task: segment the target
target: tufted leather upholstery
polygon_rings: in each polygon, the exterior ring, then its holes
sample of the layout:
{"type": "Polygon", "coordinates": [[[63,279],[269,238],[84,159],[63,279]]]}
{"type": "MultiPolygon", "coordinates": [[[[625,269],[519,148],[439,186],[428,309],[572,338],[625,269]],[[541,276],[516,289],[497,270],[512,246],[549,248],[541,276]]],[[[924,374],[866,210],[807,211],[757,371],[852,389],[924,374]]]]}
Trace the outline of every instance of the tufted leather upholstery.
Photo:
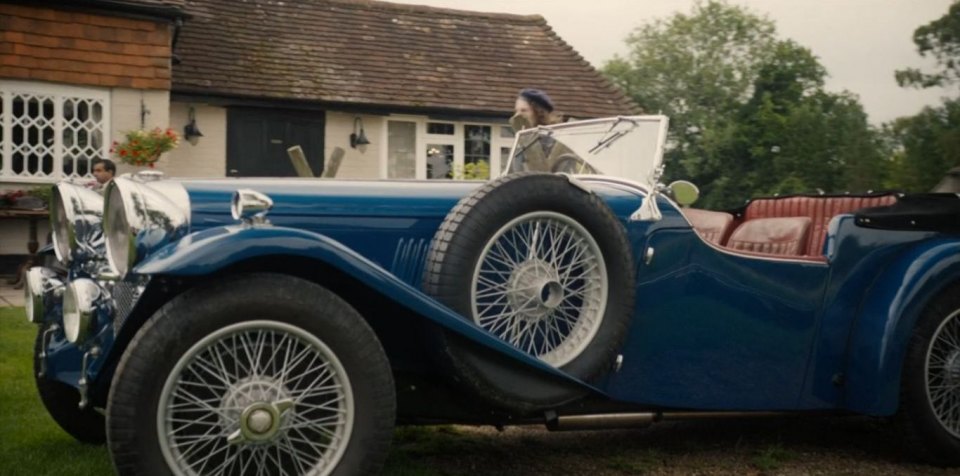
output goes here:
{"type": "Polygon", "coordinates": [[[787,217],[783,218],[759,218],[747,221],[740,225],[731,235],[727,243],[727,247],[737,250],[782,256],[798,256],[802,255],[811,230],[811,219],[807,217],[787,217]]]}
{"type": "Polygon", "coordinates": [[[777,198],[766,198],[756,199],[750,202],[745,209],[743,218],[746,223],[759,218],[782,217],[808,217],[811,221],[811,237],[799,254],[809,256],[822,256],[826,233],[830,220],[836,215],[853,212],[862,208],[890,205],[897,201],[896,194],[891,193],[882,195],[862,196],[796,196],[777,198]]]}
{"type": "Polygon", "coordinates": [[[704,240],[717,245],[721,245],[729,233],[732,227],[733,216],[729,213],[689,208],[684,208],[683,213],[693,228],[702,236],[704,240]]]}

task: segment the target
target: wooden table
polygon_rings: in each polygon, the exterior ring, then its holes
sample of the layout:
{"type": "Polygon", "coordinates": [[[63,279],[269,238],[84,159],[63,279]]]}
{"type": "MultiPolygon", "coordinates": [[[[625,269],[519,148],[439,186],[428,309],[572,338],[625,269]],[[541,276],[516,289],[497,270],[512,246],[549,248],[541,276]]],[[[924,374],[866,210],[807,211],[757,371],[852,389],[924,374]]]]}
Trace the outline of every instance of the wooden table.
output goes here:
{"type": "Polygon", "coordinates": [[[17,273],[10,283],[13,284],[15,289],[23,288],[26,271],[37,262],[36,255],[39,245],[37,234],[37,224],[39,219],[47,219],[49,212],[48,210],[25,209],[9,208],[0,208],[0,221],[13,220],[28,220],[29,226],[27,246],[28,256],[26,262],[19,266],[17,273]]]}

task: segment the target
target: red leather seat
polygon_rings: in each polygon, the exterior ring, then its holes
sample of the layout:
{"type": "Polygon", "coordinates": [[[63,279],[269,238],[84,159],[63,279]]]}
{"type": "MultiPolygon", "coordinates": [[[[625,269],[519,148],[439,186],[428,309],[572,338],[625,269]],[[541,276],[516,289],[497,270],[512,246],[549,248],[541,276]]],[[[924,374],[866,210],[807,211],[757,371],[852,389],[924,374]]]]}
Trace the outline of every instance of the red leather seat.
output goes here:
{"type": "Polygon", "coordinates": [[[685,208],[683,214],[694,229],[702,236],[704,240],[717,245],[721,245],[731,230],[733,221],[733,216],[729,213],[699,209],[685,208]]]}
{"type": "Polygon", "coordinates": [[[731,235],[726,246],[731,249],[756,253],[783,256],[801,256],[809,239],[811,227],[811,220],[807,217],[786,217],[784,218],[759,218],[743,222],[731,235]]]}
{"type": "Polygon", "coordinates": [[[861,196],[797,196],[754,199],[747,205],[742,218],[746,223],[759,218],[782,217],[808,217],[811,221],[811,235],[800,255],[821,257],[827,230],[830,221],[834,216],[855,211],[863,208],[889,205],[897,202],[897,195],[893,193],[879,195],[861,196]]]}

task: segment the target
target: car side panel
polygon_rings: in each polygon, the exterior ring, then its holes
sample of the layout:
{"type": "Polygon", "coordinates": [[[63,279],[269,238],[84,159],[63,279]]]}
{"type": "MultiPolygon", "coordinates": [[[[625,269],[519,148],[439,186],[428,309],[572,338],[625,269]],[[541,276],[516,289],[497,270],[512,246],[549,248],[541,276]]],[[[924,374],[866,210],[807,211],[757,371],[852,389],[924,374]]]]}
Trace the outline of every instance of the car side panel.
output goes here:
{"type": "Polygon", "coordinates": [[[901,375],[905,353],[916,322],[928,302],[946,287],[960,280],[960,243],[955,238],[937,237],[912,246],[898,257],[879,277],[863,298],[849,343],[844,386],[845,407],[856,412],[877,415],[892,415],[897,409],[901,375]]]}
{"type": "Polygon", "coordinates": [[[862,312],[861,306],[877,299],[873,294],[881,276],[890,281],[888,274],[899,272],[890,268],[892,264],[904,258],[904,254],[918,243],[933,237],[934,233],[918,232],[894,232],[886,230],[869,229],[856,226],[853,215],[843,215],[834,219],[828,234],[828,256],[831,262],[830,276],[824,299],[823,311],[811,355],[809,369],[799,405],[800,409],[814,409],[843,407],[845,390],[844,381],[850,378],[846,369],[848,350],[855,321],[862,312]]]}
{"type": "Polygon", "coordinates": [[[800,391],[828,270],[825,263],[759,258],[724,252],[708,245],[688,228],[654,230],[646,244],[656,250],[653,259],[638,270],[638,288],[635,319],[624,354],[622,370],[613,375],[605,389],[615,398],[639,403],[685,408],[739,410],[765,410],[790,409],[795,405],[800,391]]]}

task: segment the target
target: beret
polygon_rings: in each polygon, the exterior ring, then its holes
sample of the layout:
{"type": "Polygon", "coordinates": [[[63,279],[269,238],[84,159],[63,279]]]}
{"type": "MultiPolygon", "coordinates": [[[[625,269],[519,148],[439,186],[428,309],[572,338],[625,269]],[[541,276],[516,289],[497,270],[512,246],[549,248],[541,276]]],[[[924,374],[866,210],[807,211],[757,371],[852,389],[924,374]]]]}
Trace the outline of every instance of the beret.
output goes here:
{"type": "Polygon", "coordinates": [[[536,105],[548,112],[553,112],[554,108],[553,102],[545,92],[536,89],[526,88],[519,91],[519,96],[523,98],[528,102],[536,105]]]}

